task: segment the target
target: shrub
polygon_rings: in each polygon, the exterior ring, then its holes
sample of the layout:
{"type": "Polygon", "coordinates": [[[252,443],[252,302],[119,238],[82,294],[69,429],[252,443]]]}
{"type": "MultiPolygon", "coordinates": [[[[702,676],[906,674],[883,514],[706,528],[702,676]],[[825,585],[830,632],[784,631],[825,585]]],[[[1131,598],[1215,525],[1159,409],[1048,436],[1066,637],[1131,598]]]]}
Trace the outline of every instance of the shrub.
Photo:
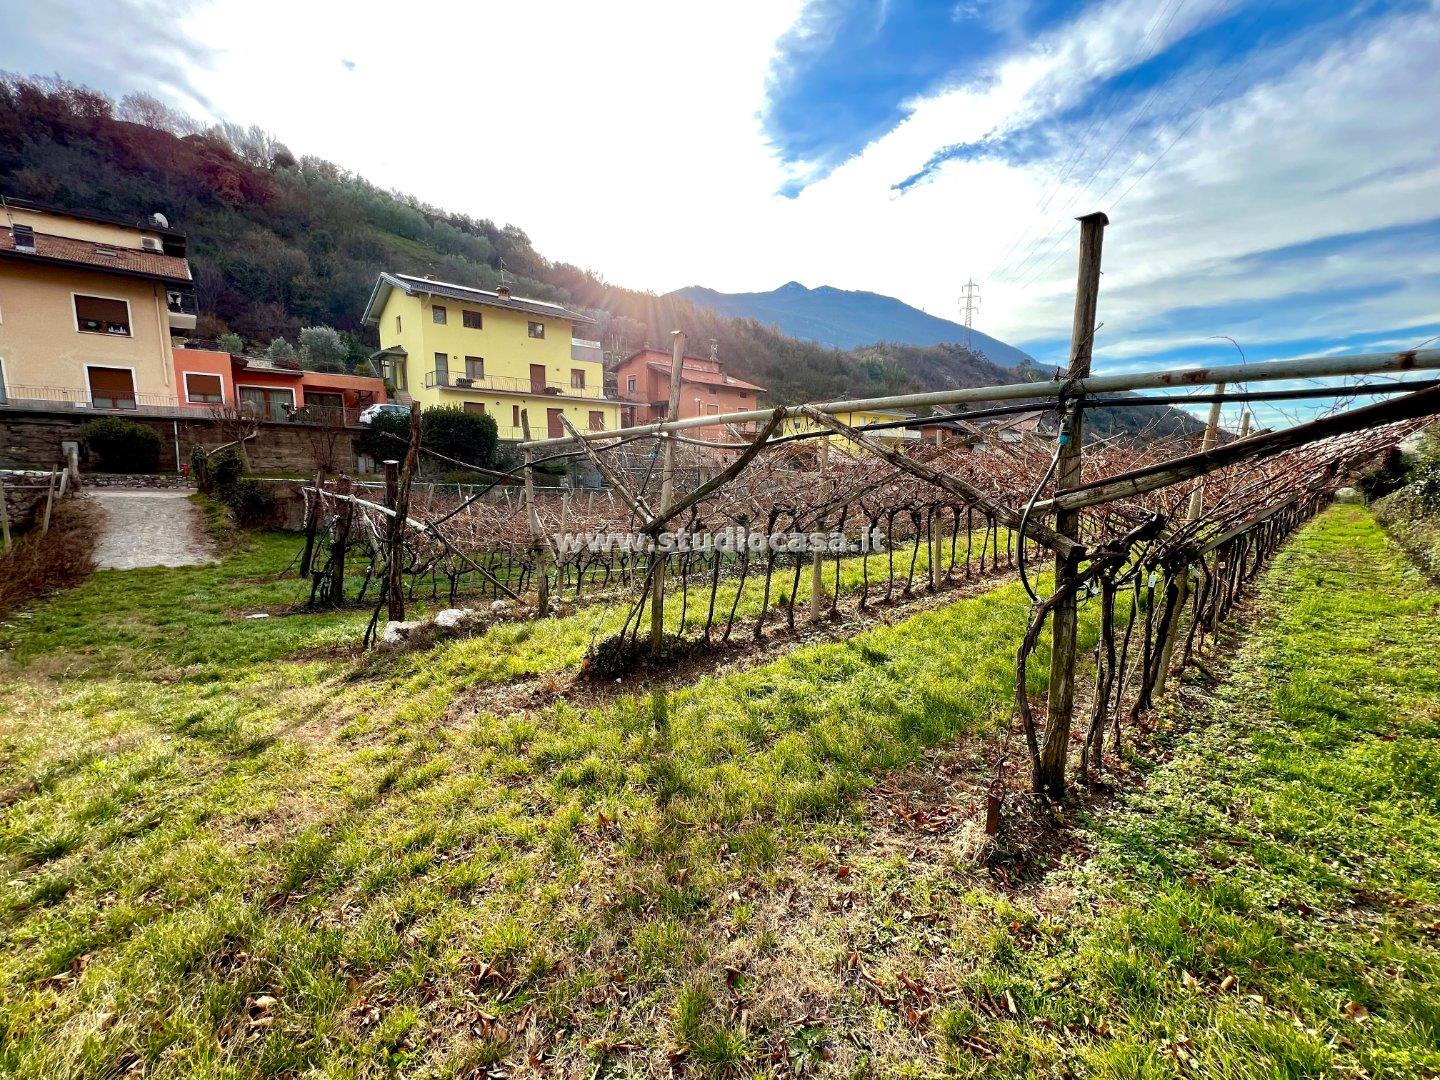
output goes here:
{"type": "MultiPolygon", "coordinates": [[[[498,431],[494,418],[484,414],[469,413],[454,407],[431,407],[421,413],[422,446],[434,452],[471,465],[493,468],[496,458],[498,431]]],[[[402,460],[409,435],[409,417],[402,415],[384,414],[372,421],[368,429],[354,438],[357,452],[368,454],[381,461],[388,459],[402,460]]]]}
{"type": "Polygon", "coordinates": [[[323,325],[303,328],[298,335],[299,356],[304,367],[310,370],[325,372],[345,372],[345,362],[349,355],[349,347],[338,331],[323,325]]]}
{"type": "Polygon", "coordinates": [[[430,450],[472,465],[490,467],[494,462],[498,436],[496,421],[488,414],[471,413],[457,407],[432,407],[422,413],[422,444],[430,450]]]}
{"type": "Polygon", "coordinates": [[[402,460],[405,450],[404,441],[409,439],[409,416],[385,413],[376,417],[365,430],[355,436],[354,445],[357,452],[370,455],[378,461],[390,459],[402,460]],[[386,436],[395,435],[400,441],[386,436]]]}
{"type": "Polygon", "coordinates": [[[244,352],[244,340],[237,334],[230,331],[219,336],[216,343],[222,351],[233,354],[240,354],[244,352]]]}
{"type": "Polygon", "coordinates": [[[1379,463],[1361,473],[1355,485],[1368,503],[1398,490],[1406,483],[1406,473],[1403,458],[1398,448],[1392,447],[1384,452],[1379,463]]]}
{"type": "Polygon", "coordinates": [[[88,422],[82,430],[82,436],[91,450],[98,454],[105,469],[116,472],[140,473],[157,471],[160,452],[165,442],[157,431],[143,424],[117,417],[108,417],[88,422]]]}
{"type": "Polygon", "coordinates": [[[218,498],[231,512],[238,525],[248,527],[263,524],[268,521],[274,510],[275,501],[272,493],[264,483],[253,477],[242,476],[225,486],[216,488],[218,498]]]}
{"type": "Polygon", "coordinates": [[[283,337],[275,337],[270,343],[266,350],[266,357],[272,361],[291,360],[296,358],[295,348],[283,337]]]}

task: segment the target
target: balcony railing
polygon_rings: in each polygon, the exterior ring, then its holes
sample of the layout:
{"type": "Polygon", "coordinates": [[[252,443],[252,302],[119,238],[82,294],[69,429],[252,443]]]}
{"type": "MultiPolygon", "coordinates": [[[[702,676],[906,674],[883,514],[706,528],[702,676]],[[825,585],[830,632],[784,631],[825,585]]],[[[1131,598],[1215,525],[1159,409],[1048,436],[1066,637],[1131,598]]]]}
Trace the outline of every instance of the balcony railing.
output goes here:
{"type": "Polygon", "coordinates": [[[482,393],[488,391],[523,394],[577,397],[600,400],[604,399],[603,387],[599,386],[574,387],[570,386],[558,386],[548,383],[542,385],[529,379],[495,376],[470,378],[453,373],[430,370],[424,374],[423,385],[427,388],[435,388],[482,393]]]}
{"type": "MultiPolygon", "coordinates": [[[[113,415],[136,415],[191,419],[213,416],[218,409],[233,414],[234,402],[182,402],[175,395],[113,392],[92,394],[85,388],[22,385],[0,386],[0,408],[71,409],[80,412],[113,415]]],[[[287,409],[261,419],[283,422],[355,426],[365,406],[344,407],[308,405],[293,410],[287,409]]]]}

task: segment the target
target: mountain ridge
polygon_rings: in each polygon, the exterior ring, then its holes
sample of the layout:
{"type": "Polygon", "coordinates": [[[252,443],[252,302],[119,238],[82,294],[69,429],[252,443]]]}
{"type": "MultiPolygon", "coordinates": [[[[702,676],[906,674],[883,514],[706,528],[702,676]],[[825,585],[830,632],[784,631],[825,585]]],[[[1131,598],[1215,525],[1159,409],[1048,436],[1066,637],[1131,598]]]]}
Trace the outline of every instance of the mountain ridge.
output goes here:
{"type": "Polygon", "coordinates": [[[920,310],[895,297],[866,290],[848,290],[829,285],[809,287],[794,279],[770,291],[726,293],[701,285],[692,285],[666,294],[733,317],[750,318],[774,327],[786,335],[846,350],[884,343],[920,346],[967,343],[973,352],[1001,367],[1012,368],[1034,359],[1018,348],[992,336],[920,310]]]}

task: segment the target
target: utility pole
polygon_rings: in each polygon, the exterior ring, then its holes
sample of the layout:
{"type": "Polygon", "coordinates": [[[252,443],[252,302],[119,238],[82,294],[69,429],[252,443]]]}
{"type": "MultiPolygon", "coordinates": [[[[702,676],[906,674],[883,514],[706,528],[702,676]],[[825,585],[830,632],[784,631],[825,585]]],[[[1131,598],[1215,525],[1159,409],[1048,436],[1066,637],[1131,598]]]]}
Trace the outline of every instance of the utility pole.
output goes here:
{"type": "MultiPolygon", "coordinates": [[[[1052,618],[1052,648],[1048,693],[1047,721],[1038,774],[1035,778],[1036,791],[1058,800],[1065,794],[1065,774],[1074,706],[1077,604],[1073,591],[1055,607],[1052,618]]],[[[1106,214],[1097,212],[1078,218],[1081,227],[1076,292],[1068,370],[1069,380],[1088,378],[1090,372],[1097,307],[1104,228],[1109,224],[1106,214]]],[[[1082,407],[1077,399],[1062,422],[1055,486],[1056,494],[1079,486],[1081,467],[1082,407]]],[[[1054,563],[1056,592],[1068,587],[1080,569],[1078,548],[1065,553],[1057,552],[1054,563]]],[[[1056,514],[1056,533],[1078,541],[1080,512],[1062,510],[1056,514]]]]}
{"type": "Polygon", "coordinates": [[[973,319],[980,306],[980,286],[974,282],[972,277],[962,289],[960,300],[963,317],[963,322],[966,329],[965,345],[968,351],[972,346],[973,319]]]}

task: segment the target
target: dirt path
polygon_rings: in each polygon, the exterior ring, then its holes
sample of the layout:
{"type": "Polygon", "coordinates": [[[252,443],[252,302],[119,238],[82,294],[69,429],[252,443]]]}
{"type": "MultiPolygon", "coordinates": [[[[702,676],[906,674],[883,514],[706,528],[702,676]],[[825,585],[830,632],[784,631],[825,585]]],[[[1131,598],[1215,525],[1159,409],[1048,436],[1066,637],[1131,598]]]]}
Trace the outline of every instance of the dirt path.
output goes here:
{"type": "Polygon", "coordinates": [[[96,550],[97,569],[131,569],[143,567],[199,565],[215,561],[213,550],[205,539],[199,511],[188,500],[188,491],[104,489],[90,492],[90,497],[101,509],[103,516],[102,532],[96,550]]]}

